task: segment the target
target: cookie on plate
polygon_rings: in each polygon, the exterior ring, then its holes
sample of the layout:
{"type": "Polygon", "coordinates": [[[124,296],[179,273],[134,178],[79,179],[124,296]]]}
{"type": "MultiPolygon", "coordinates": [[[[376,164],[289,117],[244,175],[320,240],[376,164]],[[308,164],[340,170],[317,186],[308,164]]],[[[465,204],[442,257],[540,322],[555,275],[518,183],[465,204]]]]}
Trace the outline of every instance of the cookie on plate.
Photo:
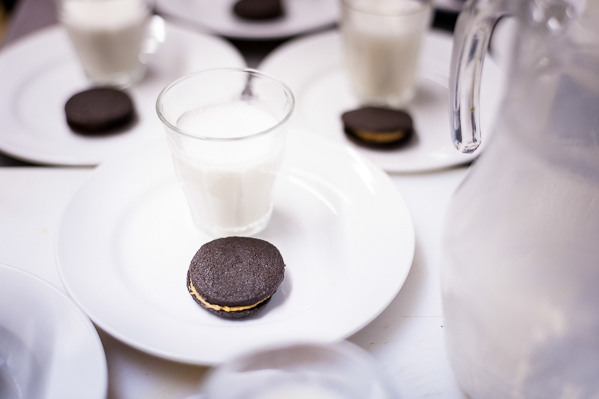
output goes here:
{"type": "Polygon", "coordinates": [[[413,136],[413,123],[412,119],[408,113],[404,111],[394,109],[368,106],[360,108],[343,113],[341,117],[343,124],[344,131],[349,138],[357,144],[373,148],[389,148],[398,146],[408,141],[413,136]]]}
{"type": "Polygon", "coordinates": [[[187,276],[187,288],[194,300],[206,310],[220,317],[231,319],[237,319],[247,317],[256,313],[265,307],[284,279],[285,265],[279,250],[273,245],[266,241],[260,239],[245,237],[227,237],[214,240],[203,245],[197,252],[191,262],[187,276]]]}
{"type": "Polygon", "coordinates": [[[130,97],[125,92],[111,88],[93,88],[78,93],[72,96],[65,104],[65,112],[67,123],[75,132],[85,135],[96,135],[114,132],[117,129],[125,126],[133,121],[135,115],[133,103],[130,97]]]}
{"type": "Polygon", "coordinates": [[[233,13],[243,19],[250,21],[266,21],[278,18],[284,15],[282,0],[238,0],[233,7],[233,13]]]}

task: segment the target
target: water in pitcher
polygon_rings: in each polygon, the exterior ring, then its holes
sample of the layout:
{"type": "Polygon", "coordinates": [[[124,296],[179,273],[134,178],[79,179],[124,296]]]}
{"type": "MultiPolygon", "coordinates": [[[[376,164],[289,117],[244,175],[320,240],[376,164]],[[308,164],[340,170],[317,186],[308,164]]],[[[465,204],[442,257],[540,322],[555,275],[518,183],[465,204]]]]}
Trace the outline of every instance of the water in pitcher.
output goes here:
{"type": "MultiPolygon", "coordinates": [[[[576,9],[570,2],[557,0],[549,2],[522,2],[509,12],[520,17],[520,27],[505,98],[488,145],[450,202],[444,229],[442,287],[447,350],[460,386],[473,399],[524,398],[528,399],[575,398],[598,398],[599,393],[599,314],[596,309],[599,297],[599,122],[599,46],[585,25],[597,26],[596,1],[587,1],[587,8],[576,9]],[[550,5],[552,9],[534,10],[540,4],[550,5]]],[[[465,25],[463,18],[455,44],[481,25],[465,25]]],[[[469,133],[467,123],[457,112],[453,127],[462,127],[461,134],[469,133]]],[[[479,104],[454,103],[469,111],[479,104]]],[[[478,9],[476,15],[490,16],[484,9],[478,9]]],[[[514,3],[497,1],[503,7],[514,3]]],[[[463,80],[469,70],[461,69],[463,80]]],[[[457,96],[463,83],[458,81],[457,96]]]]}

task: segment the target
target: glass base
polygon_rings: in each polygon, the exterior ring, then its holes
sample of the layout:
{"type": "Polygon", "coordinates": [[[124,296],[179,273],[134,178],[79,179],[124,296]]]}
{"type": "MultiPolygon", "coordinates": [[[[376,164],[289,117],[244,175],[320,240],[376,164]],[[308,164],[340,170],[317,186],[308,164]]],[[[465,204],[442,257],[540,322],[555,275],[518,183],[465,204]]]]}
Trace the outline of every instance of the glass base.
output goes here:
{"type": "Polygon", "coordinates": [[[100,75],[85,71],[86,76],[90,82],[97,86],[107,86],[122,89],[135,85],[141,81],[144,77],[146,72],[146,65],[140,64],[135,70],[126,72],[120,72],[100,75]]]}
{"type": "Polygon", "coordinates": [[[273,210],[272,204],[266,214],[256,221],[246,226],[240,227],[228,228],[206,225],[194,218],[194,223],[197,227],[211,236],[219,238],[221,237],[236,236],[252,236],[264,230],[270,220],[273,210]]]}
{"type": "Polygon", "coordinates": [[[404,108],[414,99],[415,95],[415,88],[410,89],[405,91],[399,95],[385,96],[384,95],[378,96],[363,96],[357,95],[359,101],[362,106],[372,106],[396,109],[400,109],[404,108]]]}

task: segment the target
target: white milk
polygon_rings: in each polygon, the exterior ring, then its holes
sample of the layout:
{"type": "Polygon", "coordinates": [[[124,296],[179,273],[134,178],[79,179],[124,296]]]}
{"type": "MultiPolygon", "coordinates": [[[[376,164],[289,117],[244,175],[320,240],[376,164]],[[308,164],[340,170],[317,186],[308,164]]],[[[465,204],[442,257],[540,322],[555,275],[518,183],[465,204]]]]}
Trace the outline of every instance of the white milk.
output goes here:
{"type": "Polygon", "coordinates": [[[416,73],[422,38],[428,26],[430,11],[429,6],[410,0],[392,2],[387,0],[371,1],[356,0],[345,6],[342,25],[342,31],[347,66],[351,83],[358,98],[362,103],[400,107],[404,106],[414,97],[416,73]]]}
{"type": "Polygon", "coordinates": [[[211,231],[216,235],[238,235],[255,233],[266,225],[272,211],[271,193],[276,173],[280,165],[284,141],[278,133],[274,132],[250,138],[246,136],[266,130],[277,124],[278,120],[270,113],[258,107],[242,101],[237,101],[205,107],[182,115],[177,122],[178,129],[201,136],[224,138],[246,137],[241,139],[220,141],[196,139],[183,136],[170,135],[175,170],[188,200],[195,223],[201,228],[211,231]]]}
{"type": "Polygon", "coordinates": [[[64,0],[62,4],[61,19],[78,54],[88,78],[96,83],[123,85],[129,84],[141,78],[143,71],[139,57],[149,15],[145,2],[141,0],[112,0],[96,1],[64,0]]]}

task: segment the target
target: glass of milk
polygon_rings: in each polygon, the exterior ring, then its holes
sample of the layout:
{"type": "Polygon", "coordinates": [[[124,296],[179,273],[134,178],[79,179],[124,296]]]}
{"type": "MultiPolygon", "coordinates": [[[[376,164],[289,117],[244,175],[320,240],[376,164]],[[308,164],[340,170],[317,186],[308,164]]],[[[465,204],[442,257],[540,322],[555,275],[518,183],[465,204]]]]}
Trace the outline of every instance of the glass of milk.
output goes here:
{"type": "Polygon", "coordinates": [[[146,38],[147,28],[151,12],[151,3],[145,0],[58,0],[58,18],[66,29],[73,45],[78,55],[87,78],[94,84],[124,87],[137,83],[144,76],[145,66],[141,59],[142,47],[146,38]]]}
{"type": "Polygon", "coordinates": [[[383,371],[368,352],[357,346],[346,341],[333,344],[307,344],[302,343],[256,350],[237,357],[221,365],[210,374],[203,386],[203,392],[207,398],[234,399],[396,399],[397,394],[386,378],[383,371]]]}
{"type": "Polygon", "coordinates": [[[165,126],[176,173],[187,199],[193,220],[198,227],[213,236],[252,235],[264,229],[268,223],[273,209],[272,190],[283,155],[288,121],[294,108],[294,97],[287,85],[257,70],[225,68],[201,71],[181,78],[164,89],[157,99],[157,114],[165,126]]]}
{"type": "Polygon", "coordinates": [[[408,104],[414,96],[417,67],[423,37],[429,26],[431,11],[431,4],[429,0],[341,0],[341,28],[346,64],[351,85],[361,104],[400,108],[408,104]]]}

